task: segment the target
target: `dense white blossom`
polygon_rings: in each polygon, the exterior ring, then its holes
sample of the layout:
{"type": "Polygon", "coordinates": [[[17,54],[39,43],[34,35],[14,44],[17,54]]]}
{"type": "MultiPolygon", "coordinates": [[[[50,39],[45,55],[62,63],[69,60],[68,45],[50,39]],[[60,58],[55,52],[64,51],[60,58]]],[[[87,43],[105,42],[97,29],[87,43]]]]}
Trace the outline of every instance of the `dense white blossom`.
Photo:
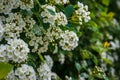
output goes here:
{"type": "Polygon", "coordinates": [[[4,45],[0,45],[0,61],[5,62],[7,62],[11,60],[14,62],[19,63],[24,62],[27,58],[27,54],[29,53],[29,49],[27,44],[22,40],[20,39],[18,39],[14,38],[16,39],[8,39],[8,44],[4,45]]]}
{"type": "Polygon", "coordinates": [[[52,25],[56,24],[55,23],[56,18],[57,19],[56,13],[55,6],[50,5],[46,4],[47,5],[43,5],[42,8],[45,10],[41,12],[41,16],[43,17],[43,22],[46,23],[50,23],[52,25]],[[51,12],[52,12],[52,13],[51,14],[51,12]]]}
{"type": "Polygon", "coordinates": [[[30,66],[26,64],[22,64],[22,66],[17,68],[14,72],[13,70],[7,75],[6,80],[36,80],[36,74],[32,66],[30,66]]]}
{"type": "Polygon", "coordinates": [[[70,51],[77,47],[78,45],[79,38],[77,37],[76,33],[75,33],[72,31],[67,30],[62,34],[60,35],[62,39],[60,40],[59,45],[63,48],[61,49],[66,50],[70,51]]]}
{"type": "Polygon", "coordinates": [[[7,55],[9,59],[15,61],[13,62],[18,62],[19,63],[25,61],[27,58],[27,54],[29,53],[29,49],[27,44],[21,39],[15,39],[17,38],[13,39],[8,39],[8,45],[6,46],[7,54],[7,55]],[[9,57],[11,53],[12,57],[9,57]]]}
{"type": "Polygon", "coordinates": [[[45,60],[50,69],[52,69],[53,63],[52,57],[51,57],[48,55],[43,56],[45,57],[45,60]]]}
{"type": "Polygon", "coordinates": [[[0,13],[9,14],[14,7],[15,3],[16,5],[16,0],[0,0],[0,13]]]}
{"type": "Polygon", "coordinates": [[[19,4],[21,9],[24,9],[29,10],[34,7],[34,0],[20,0],[19,4]]]}
{"type": "Polygon", "coordinates": [[[11,70],[5,78],[5,80],[16,80],[15,75],[13,70],[11,70]]]}
{"type": "Polygon", "coordinates": [[[68,0],[52,0],[54,3],[59,4],[66,4],[70,1],[68,0]]]}
{"type": "Polygon", "coordinates": [[[6,55],[7,55],[6,49],[6,45],[0,45],[0,62],[8,62],[8,59],[6,55]]]}
{"type": "Polygon", "coordinates": [[[47,29],[46,36],[49,41],[50,42],[54,42],[54,40],[56,40],[62,37],[59,35],[63,32],[62,31],[59,27],[53,26],[51,26],[51,27],[47,29]]]}
{"type": "Polygon", "coordinates": [[[68,24],[68,23],[67,19],[64,13],[63,12],[59,12],[58,14],[57,12],[57,20],[56,20],[58,25],[63,25],[64,26],[68,24]]]}
{"type": "Polygon", "coordinates": [[[26,24],[23,19],[21,14],[19,13],[10,13],[8,17],[6,18],[4,23],[7,23],[5,24],[4,25],[5,38],[7,38],[14,37],[12,38],[16,37],[19,37],[21,35],[19,35],[22,31],[23,33],[23,29],[26,25],[26,24]]]}
{"type": "Polygon", "coordinates": [[[115,49],[113,50],[118,49],[120,48],[120,43],[118,39],[115,39],[115,41],[111,41],[110,43],[112,47],[112,49],[115,49]]]}
{"type": "Polygon", "coordinates": [[[43,62],[37,70],[39,74],[39,80],[51,80],[51,70],[49,66],[47,65],[49,64],[44,63],[43,62]]]}
{"type": "Polygon", "coordinates": [[[4,32],[4,30],[1,20],[0,22],[0,42],[2,40],[4,32]]]}
{"type": "Polygon", "coordinates": [[[88,10],[88,6],[83,4],[83,3],[78,2],[77,6],[78,4],[78,8],[79,9],[75,10],[75,15],[77,15],[77,17],[79,20],[79,24],[82,24],[83,20],[85,22],[87,22],[91,19],[89,15],[90,15],[90,12],[88,10]]]}

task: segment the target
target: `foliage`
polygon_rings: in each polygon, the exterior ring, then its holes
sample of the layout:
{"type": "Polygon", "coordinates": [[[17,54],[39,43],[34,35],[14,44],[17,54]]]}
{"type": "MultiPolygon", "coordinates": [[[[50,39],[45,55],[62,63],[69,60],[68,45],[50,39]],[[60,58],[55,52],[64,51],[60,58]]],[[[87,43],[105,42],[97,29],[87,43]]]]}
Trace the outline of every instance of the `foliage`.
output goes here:
{"type": "MultiPolygon", "coordinates": [[[[6,62],[10,64],[14,65],[13,72],[4,79],[10,79],[10,80],[14,79],[9,76],[11,75],[20,80],[25,79],[29,76],[29,78],[34,75],[34,79],[30,78],[33,80],[91,80],[119,80],[120,70],[119,65],[120,39],[119,33],[120,27],[119,21],[120,22],[119,10],[120,10],[118,2],[114,0],[30,0],[26,1],[22,0],[14,0],[8,1],[8,4],[5,0],[1,2],[2,7],[0,10],[0,17],[1,21],[0,26],[1,31],[0,32],[0,62],[6,62]],[[28,76],[25,71],[23,70],[28,70],[22,65],[25,65],[32,70],[28,76]],[[27,75],[27,76],[20,75],[22,71],[27,75]],[[21,71],[17,73],[20,69],[21,71]]],[[[9,72],[6,68],[6,73],[9,72]]],[[[11,69],[12,67],[7,68],[11,69]]]]}
{"type": "Polygon", "coordinates": [[[9,64],[1,62],[0,63],[0,80],[3,79],[4,79],[4,77],[8,75],[8,73],[12,70],[13,66],[9,64]]]}

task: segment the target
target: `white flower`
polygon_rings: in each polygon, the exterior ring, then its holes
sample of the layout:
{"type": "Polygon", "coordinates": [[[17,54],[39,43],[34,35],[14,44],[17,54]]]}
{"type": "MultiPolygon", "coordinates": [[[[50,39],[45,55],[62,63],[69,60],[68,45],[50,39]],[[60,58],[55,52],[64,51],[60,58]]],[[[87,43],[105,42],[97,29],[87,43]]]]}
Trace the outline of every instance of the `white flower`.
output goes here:
{"type": "Polygon", "coordinates": [[[34,0],[20,0],[19,5],[21,9],[24,9],[29,10],[34,7],[34,0]]]}
{"type": "Polygon", "coordinates": [[[52,69],[53,63],[53,62],[52,58],[48,55],[43,56],[45,57],[45,60],[50,69],[52,69]]]}
{"type": "Polygon", "coordinates": [[[0,62],[8,62],[8,58],[5,56],[7,55],[6,52],[6,45],[0,45],[0,62]]]}
{"type": "Polygon", "coordinates": [[[90,12],[88,10],[88,6],[83,4],[83,3],[78,2],[77,6],[78,4],[78,8],[79,9],[75,10],[75,15],[79,20],[79,24],[81,25],[84,19],[84,22],[87,22],[91,19],[89,15],[90,15],[90,12]]]}
{"type": "Polygon", "coordinates": [[[5,78],[5,80],[15,80],[14,71],[12,69],[5,78]]]}
{"type": "Polygon", "coordinates": [[[68,23],[67,19],[64,13],[63,12],[59,12],[58,14],[57,12],[57,20],[56,20],[58,25],[63,25],[64,26],[68,24],[68,23]]]}
{"type": "Polygon", "coordinates": [[[6,55],[8,59],[18,63],[24,62],[27,58],[27,54],[29,53],[29,49],[27,44],[21,39],[14,38],[16,39],[8,39],[7,42],[8,40],[8,45],[6,45],[6,55]]]}
{"type": "Polygon", "coordinates": [[[115,39],[115,41],[111,41],[110,43],[112,47],[114,50],[120,48],[120,44],[119,40],[115,39]]]}
{"type": "Polygon", "coordinates": [[[60,35],[62,39],[60,40],[59,44],[62,48],[64,50],[68,50],[68,51],[72,50],[78,46],[78,43],[79,39],[76,34],[72,31],[70,31],[66,30],[65,32],[60,35]]]}
{"type": "Polygon", "coordinates": [[[0,42],[2,40],[4,32],[4,30],[1,20],[0,22],[0,42]]]}
{"type": "Polygon", "coordinates": [[[46,63],[42,63],[38,69],[37,70],[39,74],[39,79],[42,80],[51,80],[51,72],[50,68],[46,63]]]}
{"type": "Polygon", "coordinates": [[[13,70],[7,75],[6,80],[36,80],[36,74],[32,66],[30,66],[26,64],[22,64],[20,68],[19,66],[15,71],[13,70]]]}
{"type": "Polygon", "coordinates": [[[14,7],[13,7],[16,3],[17,0],[4,0],[0,1],[0,13],[9,14],[14,7]]]}
{"type": "Polygon", "coordinates": [[[64,64],[65,60],[65,58],[64,54],[61,53],[58,57],[60,59],[58,59],[61,64],[64,64]]]}
{"type": "Polygon", "coordinates": [[[56,4],[62,4],[63,5],[69,3],[69,0],[54,0],[52,1],[56,4]]]}
{"type": "Polygon", "coordinates": [[[13,37],[18,37],[21,35],[19,35],[22,31],[23,33],[23,28],[25,28],[26,24],[22,17],[23,16],[19,13],[10,13],[6,19],[5,17],[5,25],[4,29],[5,37],[6,39],[11,37],[15,38],[13,37]]]}
{"type": "Polygon", "coordinates": [[[43,22],[46,23],[51,23],[49,24],[54,25],[55,24],[56,16],[56,11],[54,6],[50,5],[46,5],[48,4],[42,6],[43,10],[44,9],[41,13],[41,15],[43,18],[43,22]],[[53,13],[52,15],[49,11],[50,9],[53,13]]]}

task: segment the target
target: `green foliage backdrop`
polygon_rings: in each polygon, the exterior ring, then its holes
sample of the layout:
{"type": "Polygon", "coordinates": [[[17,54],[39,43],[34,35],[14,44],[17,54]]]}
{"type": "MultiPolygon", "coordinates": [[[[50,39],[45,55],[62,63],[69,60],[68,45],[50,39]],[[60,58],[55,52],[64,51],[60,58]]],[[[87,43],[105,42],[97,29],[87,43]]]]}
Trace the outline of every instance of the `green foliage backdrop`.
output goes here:
{"type": "MultiPolygon", "coordinates": [[[[119,16],[120,10],[120,0],[13,0],[7,2],[4,2],[8,0],[0,0],[0,22],[1,20],[0,26],[1,30],[0,35],[0,62],[6,62],[13,65],[13,69],[12,66],[5,70],[8,75],[3,79],[8,80],[119,80],[120,78],[120,58],[119,60],[120,54],[120,15],[119,16]],[[2,30],[1,26],[3,26],[3,35],[2,30]],[[12,8],[8,9],[9,8],[12,4],[12,8]],[[9,73],[9,68],[12,70],[9,73]],[[11,4],[12,1],[14,2],[11,4]]],[[[2,67],[3,68],[0,63],[0,76],[2,67]]],[[[1,80],[1,75],[0,78],[1,80]]]]}

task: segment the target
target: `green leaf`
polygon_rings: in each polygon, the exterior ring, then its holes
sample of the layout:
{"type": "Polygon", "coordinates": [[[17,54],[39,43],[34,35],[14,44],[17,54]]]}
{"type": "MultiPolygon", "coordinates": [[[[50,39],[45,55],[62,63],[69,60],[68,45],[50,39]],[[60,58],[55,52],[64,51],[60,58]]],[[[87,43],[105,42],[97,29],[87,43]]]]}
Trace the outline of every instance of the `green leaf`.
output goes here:
{"type": "Polygon", "coordinates": [[[101,59],[108,64],[112,65],[112,61],[108,60],[110,59],[105,58],[101,59]]]}
{"type": "Polygon", "coordinates": [[[55,12],[53,10],[49,9],[47,9],[48,11],[51,15],[55,15],[55,12]]]}
{"type": "Polygon", "coordinates": [[[78,72],[81,70],[81,67],[79,63],[77,62],[75,62],[75,66],[78,72]]]}
{"type": "Polygon", "coordinates": [[[30,9],[29,11],[25,10],[21,10],[22,15],[25,16],[32,16],[33,13],[30,9]]]}
{"type": "Polygon", "coordinates": [[[42,62],[44,62],[44,59],[42,55],[41,56],[41,52],[40,55],[38,52],[39,57],[42,62]]]}
{"type": "Polygon", "coordinates": [[[73,6],[71,5],[69,5],[65,8],[64,13],[65,13],[67,17],[69,17],[73,14],[74,10],[73,6]]]}
{"type": "Polygon", "coordinates": [[[92,58],[92,53],[90,51],[86,50],[82,50],[82,51],[81,55],[83,59],[88,59],[92,58]]]}
{"type": "Polygon", "coordinates": [[[43,30],[39,27],[41,26],[38,26],[37,24],[35,25],[34,25],[31,31],[35,34],[38,35],[42,35],[42,31],[40,30],[43,30]]]}
{"type": "Polygon", "coordinates": [[[108,6],[110,1],[108,0],[102,0],[102,3],[107,6],[108,6]]]}
{"type": "Polygon", "coordinates": [[[13,66],[11,64],[0,62],[0,80],[7,76],[10,71],[12,70],[13,66]]]}
{"type": "Polygon", "coordinates": [[[98,60],[96,56],[93,57],[93,62],[96,64],[94,65],[98,65],[98,60]]]}

